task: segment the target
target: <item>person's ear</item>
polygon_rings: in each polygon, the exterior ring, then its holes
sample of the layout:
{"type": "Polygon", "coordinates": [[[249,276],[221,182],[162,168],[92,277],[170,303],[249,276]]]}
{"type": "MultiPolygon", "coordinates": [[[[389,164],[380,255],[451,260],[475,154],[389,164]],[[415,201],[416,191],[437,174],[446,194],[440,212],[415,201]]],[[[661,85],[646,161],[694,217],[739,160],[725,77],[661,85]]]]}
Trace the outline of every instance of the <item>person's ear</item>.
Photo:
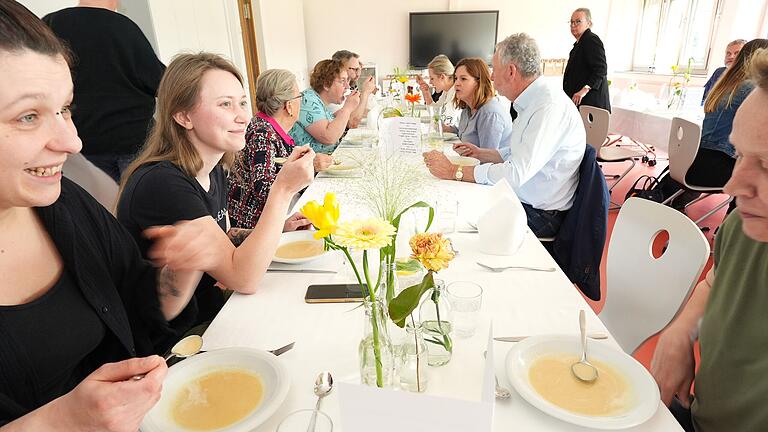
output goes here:
{"type": "Polygon", "coordinates": [[[175,122],[187,130],[193,130],[193,124],[189,116],[186,112],[179,112],[172,115],[175,122]]]}

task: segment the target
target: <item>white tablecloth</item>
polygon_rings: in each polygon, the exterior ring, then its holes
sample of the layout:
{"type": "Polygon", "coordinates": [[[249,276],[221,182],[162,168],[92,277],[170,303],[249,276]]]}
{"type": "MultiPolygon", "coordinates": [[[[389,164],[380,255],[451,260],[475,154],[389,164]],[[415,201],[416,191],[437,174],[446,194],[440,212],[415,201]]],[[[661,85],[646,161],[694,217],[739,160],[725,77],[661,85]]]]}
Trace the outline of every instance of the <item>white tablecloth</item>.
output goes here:
{"type": "MultiPolygon", "coordinates": [[[[332,371],[337,380],[357,381],[358,371],[357,347],[362,334],[363,317],[362,310],[351,304],[306,304],[303,299],[307,286],[314,283],[330,283],[348,281],[352,273],[343,271],[338,274],[267,273],[257,293],[247,296],[236,294],[232,296],[204,335],[206,350],[237,346],[273,349],[295,340],[295,348],[279,357],[291,374],[291,389],[283,407],[257,431],[274,431],[281,419],[294,410],[314,407],[313,383],[318,373],[324,370],[332,371]]],[[[456,280],[471,280],[483,286],[482,314],[485,321],[493,319],[494,335],[578,334],[577,318],[579,309],[587,310],[587,324],[590,331],[605,331],[605,327],[561,271],[552,273],[517,271],[494,273],[480,268],[474,262],[483,257],[478,250],[478,235],[474,233],[455,233],[450,235],[459,254],[448,269],[440,272],[439,277],[449,283],[456,280]]],[[[509,400],[495,402],[494,431],[571,431],[588,430],[548,416],[527,403],[514,392],[509,400]]],[[[442,193],[447,193],[459,201],[458,223],[476,217],[476,212],[488,204],[490,187],[472,184],[434,180],[434,186],[442,193]]],[[[460,347],[476,347],[483,343],[477,333],[472,339],[457,339],[453,361],[439,370],[440,376],[460,376],[467,361],[481,364],[481,352],[468,352],[460,347]]],[[[530,232],[521,250],[505,262],[512,264],[557,267],[554,261],[535,237],[530,232]]],[[[348,182],[361,180],[321,178],[314,181],[297,205],[313,199],[321,199],[326,191],[345,189],[348,182]]],[[[631,431],[670,431],[681,430],[667,409],[662,404],[652,419],[631,431]]],[[[512,344],[494,341],[495,367],[501,384],[510,387],[504,369],[504,359],[512,344]]],[[[333,391],[323,402],[322,408],[334,421],[334,431],[341,432],[338,395],[333,391]]],[[[341,196],[342,214],[351,207],[341,196]]],[[[429,386],[442,386],[432,374],[429,386]]],[[[618,345],[611,339],[607,341],[619,349],[618,345]]]]}
{"type": "Polygon", "coordinates": [[[626,106],[613,106],[610,121],[609,133],[623,135],[637,141],[667,152],[672,118],[679,117],[697,123],[701,125],[704,116],[703,111],[699,110],[671,111],[647,110],[626,106]]]}

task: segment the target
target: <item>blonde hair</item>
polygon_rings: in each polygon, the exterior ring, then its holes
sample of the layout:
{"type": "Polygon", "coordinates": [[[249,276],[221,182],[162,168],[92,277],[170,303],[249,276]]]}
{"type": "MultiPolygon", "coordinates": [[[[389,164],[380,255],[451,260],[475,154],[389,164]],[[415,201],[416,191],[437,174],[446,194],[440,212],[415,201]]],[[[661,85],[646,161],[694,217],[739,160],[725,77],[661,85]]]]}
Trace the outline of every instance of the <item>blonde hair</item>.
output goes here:
{"type": "Polygon", "coordinates": [[[716,83],[713,88],[707,96],[704,106],[705,113],[715,112],[720,104],[725,100],[725,107],[730,108],[737,89],[747,80],[747,73],[753,55],[758,48],[768,48],[768,39],[755,39],[746,43],[739,53],[734,63],[722,76],[716,83]]]}
{"type": "MultiPolygon", "coordinates": [[[[456,70],[463,65],[466,69],[468,74],[477,80],[478,84],[473,97],[473,105],[476,110],[494,97],[494,91],[492,83],[490,70],[484,60],[478,57],[462,58],[456,66],[456,70]]],[[[456,95],[454,102],[456,107],[462,109],[470,107],[467,103],[461,100],[456,95]]]]}
{"type": "MultiPolygon", "coordinates": [[[[191,111],[198,104],[204,73],[213,70],[223,70],[235,76],[242,85],[243,81],[241,74],[231,62],[216,54],[202,52],[195,54],[182,54],[175,56],[165,71],[158,88],[156,121],[141,152],[126,170],[121,180],[120,195],[122,193],[128,180],[137,169],[146,164],[162,161],[171,161],[189,176],[194,178],[203,167],[202,159],[192,143],[188,138],[186,129],[176,122],[174,114],[191,111]]],[[[232,166],[235,156],[235,152],[226,152],[220,162],[227,169],[232,166]]]]}
{"type": "Polygon", "coordinates": [[[749,75],[751,79],[757,87],[765,91],[768,91],[768,49],[764,48],[754,51],[750,64],[749,75]]]}
{"type": "Polygon", "coordinates": [[[454,74],[455,70],[454,66],[446,55],[441,54],[436,56],[429,62],[428,67],[430,69],[436,74],[439,75],[443,74],[450,78],[452,78],[454,74]]]}
{"type": "Polygon", "coordinates": [[[282,69],[270,69],[261,73],[256,82],[256,98],[255,103],[257,109],[267,115],[272,117],[290,100],[294,97],[294,86],[297,86],[296,77],[290,71],[282,69]]]}

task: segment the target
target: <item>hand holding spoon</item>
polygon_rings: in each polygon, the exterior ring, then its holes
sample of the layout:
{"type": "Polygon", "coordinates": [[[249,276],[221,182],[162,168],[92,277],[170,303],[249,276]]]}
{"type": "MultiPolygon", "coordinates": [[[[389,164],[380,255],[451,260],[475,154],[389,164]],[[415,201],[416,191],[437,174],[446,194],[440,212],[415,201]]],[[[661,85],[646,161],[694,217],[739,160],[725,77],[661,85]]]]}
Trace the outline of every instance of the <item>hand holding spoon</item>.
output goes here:
{"type": "MultiPolygon", "coordinates": [[[[171,352],[165,358],[166,362],[174,357],[184,358],[192,356],[200,352],[203,344],[203,340],[201,336],[197,335],[189,335],[176,343],[171,349],[171,352]]],[[[144,374],[133,376],[132,380],[141,380],[146,375],[144,374]]]]}

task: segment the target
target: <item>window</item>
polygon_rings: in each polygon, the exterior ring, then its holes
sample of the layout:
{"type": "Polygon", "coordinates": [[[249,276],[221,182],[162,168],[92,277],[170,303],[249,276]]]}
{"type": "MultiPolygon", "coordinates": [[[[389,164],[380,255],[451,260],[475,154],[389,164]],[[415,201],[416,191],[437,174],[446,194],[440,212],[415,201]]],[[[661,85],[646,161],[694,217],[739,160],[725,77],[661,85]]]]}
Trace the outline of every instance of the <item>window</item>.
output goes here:
{"type": "Polygon", "coordinates": [[[690,58],[693,73],[706,73],[711,41],[722,0],[644,0],[642,13],[633,56],[633,70],[663,73],[670,73],[673,64],[682,69],[686,69],[690,58]]]}

